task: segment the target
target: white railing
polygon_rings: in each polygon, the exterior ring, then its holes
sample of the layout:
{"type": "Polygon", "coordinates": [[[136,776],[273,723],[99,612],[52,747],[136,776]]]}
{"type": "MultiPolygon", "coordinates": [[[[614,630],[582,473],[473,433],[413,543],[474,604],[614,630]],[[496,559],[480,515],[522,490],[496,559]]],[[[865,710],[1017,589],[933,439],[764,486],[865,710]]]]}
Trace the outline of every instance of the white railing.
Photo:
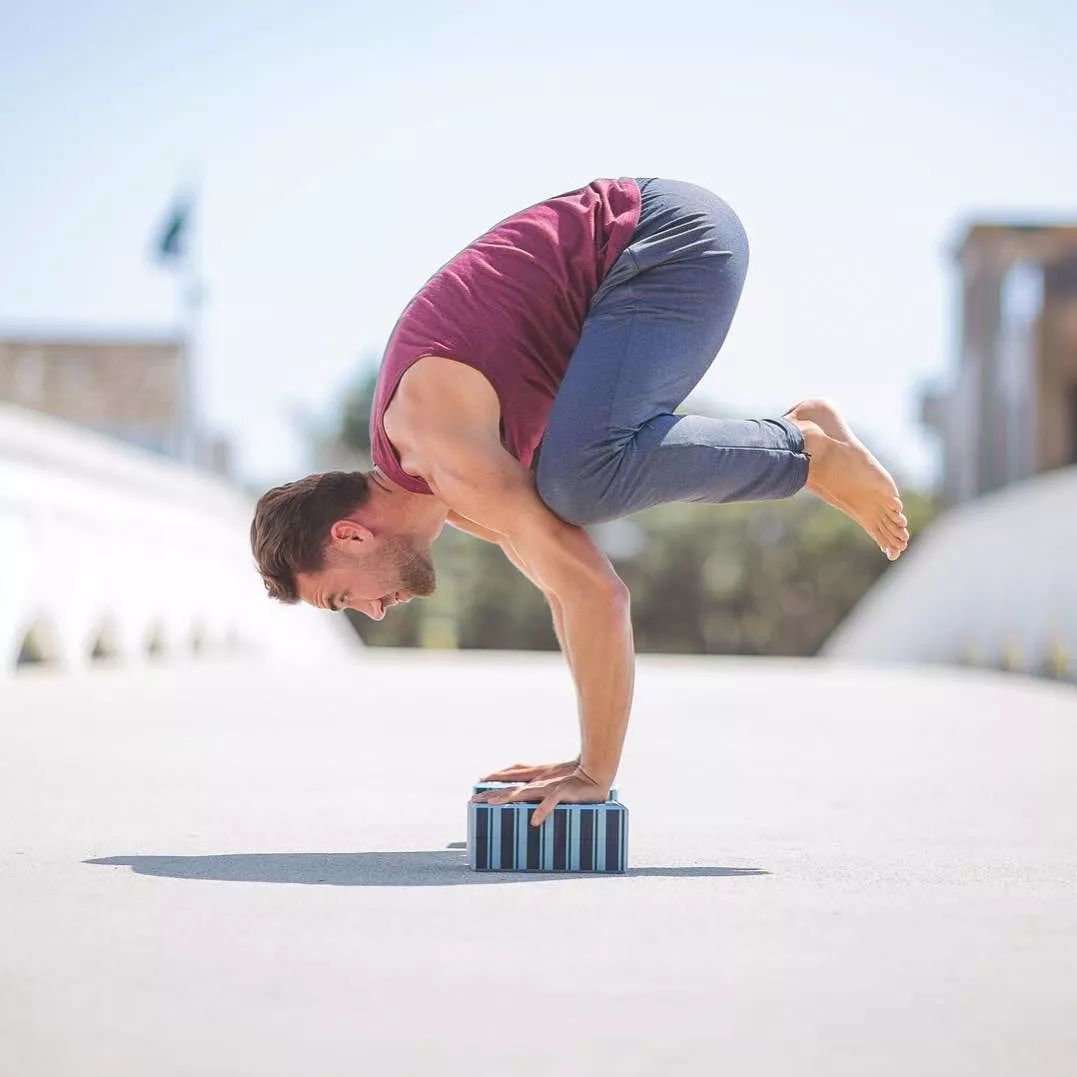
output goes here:
{"type": "Polygon", "coordinates": [[[840,658],[967,663],[1077,679],[1077,466],[1047,473],[964,504],[946,514],[916,539],[827,641],[823,654],[840,658]]]}
{"type": "Polygon", "coordinates": [[[188,660],[199,655],[260,655],[275,658],[354,654],[361,645],[343,618],[303,606],[285,607],[267,598],[251,557],[248,534],[253,505],[250,499],[224,481],[49,417],[0,403],[0,678],[14,669],[21,655],[51,662],[59,669],[78,670],[100,656],[127,663],[188,660]]]}

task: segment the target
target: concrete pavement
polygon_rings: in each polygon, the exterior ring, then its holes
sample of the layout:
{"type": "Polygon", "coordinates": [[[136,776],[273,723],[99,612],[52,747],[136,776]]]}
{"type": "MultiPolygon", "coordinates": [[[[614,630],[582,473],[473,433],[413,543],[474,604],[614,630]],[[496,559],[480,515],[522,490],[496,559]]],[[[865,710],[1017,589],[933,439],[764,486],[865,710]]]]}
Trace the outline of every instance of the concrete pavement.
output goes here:
{"type": "Polygon", "coordinates": [[[285,668],[219,666],[61,678],[22,675],[0,689],[0,1073],[5,1077],[471,1074],[495,1069],[517,1075],[783,1074],[1072,1075],[1077,1062],[1077,690],[988,673],[795,661],[641,657],[635,714],[617,784],[631,813],[628,876],[477,875],[465,867],[466,799],[474,777],[516,761],[555,761],[575,754],[578,728],[571,682],[558,656],[478,653],[437,656],[370,650],[349,665],[285,668]]]}

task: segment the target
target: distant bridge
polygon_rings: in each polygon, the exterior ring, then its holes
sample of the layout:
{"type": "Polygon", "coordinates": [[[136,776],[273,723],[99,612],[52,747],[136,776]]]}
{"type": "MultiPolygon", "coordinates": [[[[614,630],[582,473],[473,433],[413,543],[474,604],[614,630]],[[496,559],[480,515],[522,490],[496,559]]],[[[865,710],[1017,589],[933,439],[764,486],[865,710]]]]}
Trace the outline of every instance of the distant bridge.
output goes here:
{"type": "Polygon", "coordinates": [[[947,513],[914,541],[898,563],[891,567],[825,644],[824,654],[832,657],[875,660],[938,661],[986,666],[1064,678],[1077,678],[1077,466],[1044,474],[967,503],[947,513]]]}
{"type": "Polygon", "coordinates": [[[344,656],[361,645],[346,621],[307,607],[286,608],[267,598],[249,552],[248,531],[252,507],[244,495],[222,480],[37,413],[0,404],[0,679],[22,662],[42,661],[64,670],[78,670],[99,659],[137,665],[151,661],[176,662],[201,655],[322,656],[344,656]]]}

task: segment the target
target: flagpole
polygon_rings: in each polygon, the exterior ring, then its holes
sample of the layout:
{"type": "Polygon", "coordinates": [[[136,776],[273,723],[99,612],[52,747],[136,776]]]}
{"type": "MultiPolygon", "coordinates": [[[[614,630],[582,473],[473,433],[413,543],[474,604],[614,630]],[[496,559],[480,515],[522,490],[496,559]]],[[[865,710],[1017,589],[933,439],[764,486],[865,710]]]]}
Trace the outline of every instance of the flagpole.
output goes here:
{"type": "Polygon", "coordinates": [[[191,221],[188,231],[190,238],[184,252],[180,276],[181,323],[184,337],[183,354],[182,410],[184,435],[182,441],[181,455],[184,460],[193,465],[201,464],[198,430],[198,410],[196,401],[198,348],[202,300],[201,267],[201,230],[198,218],[199,194],[197,180],[190,185],[189,201],[191,221]]]}
{"type": "Polygon", "coordinates": [[[200,311],[203,304],[203,290],[201,282],[199,228],[191,223],[197,211],[198,183],[195,177],[181,189],[182,193],[176,197],[156,244],[156,254],[159,261],[172,267],[176,273],[177,301],[177,329],[180,339],[180,356],[177,392],[177,431],[172,450],[178,458],[191,465],[202,464],[201,456],[196,395],[197,349],[200,311]]]}

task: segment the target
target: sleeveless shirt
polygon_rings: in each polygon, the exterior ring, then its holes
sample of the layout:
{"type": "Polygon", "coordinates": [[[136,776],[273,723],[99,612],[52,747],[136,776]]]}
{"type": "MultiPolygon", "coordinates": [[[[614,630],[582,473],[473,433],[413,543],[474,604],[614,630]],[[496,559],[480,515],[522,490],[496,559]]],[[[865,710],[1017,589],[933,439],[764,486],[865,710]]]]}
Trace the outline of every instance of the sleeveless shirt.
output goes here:
{"type": "Polygon", "coordinates": [[[480,371],[491,383],[500,402],[502,444],[525,467],[530,467],[566,366],[578,341],[590,301],[612,265],[630,241],[640,216],[640,192],[634,178],[600,179],[517,212],[484,233],[442,266],[409,302],[394,326],[381,361],[369,423],[373,463],[395,483],[415,493],[432,494],[427,482],[404,471],[383,426],[383,415],[405,370],[419,358],[430,355],[451,358],[480,371]]]}

